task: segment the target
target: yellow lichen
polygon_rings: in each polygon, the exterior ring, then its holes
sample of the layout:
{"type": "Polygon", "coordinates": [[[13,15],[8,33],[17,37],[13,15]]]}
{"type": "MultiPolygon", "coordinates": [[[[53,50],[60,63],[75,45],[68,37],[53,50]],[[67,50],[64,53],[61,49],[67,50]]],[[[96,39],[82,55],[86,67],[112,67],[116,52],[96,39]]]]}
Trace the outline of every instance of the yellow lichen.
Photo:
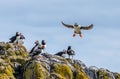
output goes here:
{"type": "Polygon", "coordinates": [[[35,62],[34,65],[35,63],[34,71],[37,78],[35,79],[44,79],[44,74],[42,66],[41,67],[40,63],[35,62]]]}
{"type": "Polygon", "coordinates": [[[80,65],[77,64],[73,64],[73,65],[75,69],[74,75],[74,79],[89,79],[88,75],[84,72],[80,65]]]}
{"type": "Polygon", "coordinates": [[[28,67],[24,73],[24,78],[27,79],[32,79],[33,69],[29,67],[28,67]]]}
{"type": "Polygon", "coordinates": [[[17,59],[16,57],[15,62],[18,62],[22,65],[24,65],[26,61],[26,59],[20,56],[17,56],[17,59]]]}
{"type": "Polygon", "coordinates": [[[71,70],[70,67],[65,64],[54,64],[53,67],[53,72],[58,74],[62,76],[63,78],[68,79],[73,79],[73,75],[71,70]]]}
{"type": "Polygon", "coordinates": [[[74,75],[74,79],[89,79],[87,75],[84,75],[86,74],[78,70],[74,73],[77,75],[74,75]]]}
{"type": "Polygon", "coordinates": [[[26,52],[23,50],[19,50],[20,56],[24,57],[28,56],[28,52],[26,52]]]}
{"type": "Polygon", "coordinates": [[[12,50],[7,50],[7,55],[10,56],[14,56],[15,55],[16,56],[15,52],[12,50]]]}
{"type": "MultiPolygon", "coordinates": [[[[7,75],[7,77],[12,78],[12,79],[15,79],[15,77],[14,77],[13,72],[15,71],[11,67],[10,65],[7,65],[7,66],[0,66],[0,74],[6,74],[7,75]]],[[[3,78],[3,79],[5,79],[3,78]]],[[[2,76],[3,77],[3,76],[2,76]]]]}
{"type": "MultiPolygon", "coordinates": [[[[0,79],[15,79],[16,75],[17,71],[18,72],[17,76],[22,76],[21,73],[20,71],[19,73],[19,67],[20,65],[20,69],[24,67],[25,67],[24,69],[23,76],[24,74],[24,79],[89,79],[88,75],[84,72],[80,65],[73,63],[74,62],[70,59],[66,59],[58,56],[53,56],[53,58],[54,58],[61,62],[62,63],[55,62],[57,63],[54,63],[51,67],[51,62],[50,64],[45,62],[41,62],[36,59],[40,59],[37,57],[33,59],[27,58],[29,57],[28,54],[27,49],[23,46],[22,45],[18,47],[15,47],[15,45],[11,43],[5,43],[1,42],[0,44],[1,48],[1,52],[6,52],[4,56],[4,54],[1,54],[0,59],[0,79]],[[27,64],[26,63],[27,61],[31,63],[27,64]],[[69,65],[66,64],[70,63],[69,64],[69,65]],[[14,67],[15,69],[15,70],[13,69],[14,67]],[[49,69],[50,68],[52,69],[49,69]]],[[[98,79],[111,79],[109,75],[108,71],[104,70],[99,70],[97,71],[98,79]]],[[[114,79],[120,79],[120,74],[115,73],[115,77],[117,77],[114,79]]],[[[41,56],[40,60],[42,58],[41,56]]],[[[20,77],[21,79],[23,78],[21,77],[20,77]]]]}
{"type": "Polygon", "coordinates": [[[59,74],[55,73],[51,73],[51,75],[49,79],[53,79],[51,78],[58,79],[67,79],[59,74]]]}
{"type": "Polygon", "coordinates": [[[113,78],[109,78],[108,74],[106,70],[98,70],[97,74],[98,72],[98,79],[102,79],[100,78],[107,79],[111,79],[113,78]]]}
{"type": "Polygon", "coordinates": [[[32,64],[29,65],[26,69],[25,74],[24,72],[25,79],[44,79],[45,78],[44,71],[44,70],[40,63],[36,62],[33,61],[32,64]]]}
{"type": "Polygon", "coordinates": [[[21,48],[21,50],[25,51],[26,53],[27,51],[26,47],[22,45],[21,48]]]}
{"type": "Polygon", "coordinates": [[[116,76],[117,78],[115,79],[120,79],[120,74],[117,74],[116,76]]]}
{"type": "Polygon", "coordinates": [[[0,79],[11,79],[4,73],[2,74],[0,74],[0,79]]]}
{"type": "Polygon", "coordinates": [[[10,49],[9,48],[13,49],[14,47],[12,43],[6,43],[6,49],[10,49]]]}
{"type": "Polygon", "coordinates": [[[4,60],[0,58],[0,63],[6,62],[4,60]]]}
{"type": "Polygon", "coordinates": [[[5,68],[4,72],[6,73],[9,78],[15,79],[14,75],[13,74],[12,69],[8,68],[5,68]]]}

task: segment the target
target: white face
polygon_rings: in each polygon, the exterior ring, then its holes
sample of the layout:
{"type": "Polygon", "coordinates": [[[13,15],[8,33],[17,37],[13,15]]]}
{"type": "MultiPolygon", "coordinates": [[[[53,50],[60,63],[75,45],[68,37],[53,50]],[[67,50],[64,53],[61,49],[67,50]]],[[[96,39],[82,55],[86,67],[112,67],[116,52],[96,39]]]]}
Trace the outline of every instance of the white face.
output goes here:
{"type": "Polygon", "coordinates": [[[21,35],[21,33],[19,32],[16,34],[21,35]]]}

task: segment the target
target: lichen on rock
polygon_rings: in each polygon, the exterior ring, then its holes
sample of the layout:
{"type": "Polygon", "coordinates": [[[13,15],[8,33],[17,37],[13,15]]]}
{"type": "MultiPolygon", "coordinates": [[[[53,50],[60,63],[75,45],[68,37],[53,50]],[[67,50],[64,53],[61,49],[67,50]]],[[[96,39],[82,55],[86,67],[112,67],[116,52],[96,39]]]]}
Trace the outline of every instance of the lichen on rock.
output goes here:
{"type": "MultiPolygon", "coordinates": [[[[0,42],[0,79],[14,79],[19,78],[15,76],[17,75],[15,75],[16,73],[22,71],[19,69],[21,65],[21,67],[22,67],[26,61],[27,60],[25,60],[28,54],[28,53],[25,49],[25,47],[23,50],[22,46],[20,49],[16,49],[14,45],[11,43],[0,42]],[[20,54],[18,54],[20,55],[16,54],[16,51],[20,52],[20,54]],[[18,63],[18,64],[15,64],[17,63],[18,63]],[[19,64],[19,68],[18,65],[19,64]]],[[[20,72],[19,74],[16,74],[19,76],[20,72]]],[[[23,78],[21,77],[20,77],[21,79],[23,78]]]]}
{"type": "Polygon", "coordinates": [[[73,74],[70,68],[70,67],[65,64],[53,64],[52,67],[51,71],[53,72],[51,73],[56,73],[63,77],[63,78],[68,79],[73,79],[73,74]]]}
{"type": "Polygon", "coordinates": [[[75,64],[75,62],[73,65],[75,69],[74,74],[74,79],[89,79],[89,78],[85,72],[85,70],[84,72],[82,68],[79,64],[75,64]]]}
{"type": "MultiPolygon", "coordinates": [[[[0,74],[4,74],[5,78],[6,77],[10,78],[15,79],[14,74],[13,76],[14,70],[10,65],[6,63],[2,63],[0,66],[0,74]]],[[[1,79],[3,76],[3,75],[0,75],[1,79]]],[[[3,79],[4,79],[4,78],[3,77],[3,79]]]]}
{"type": "Polygon", "coordinates": [[[120,73],[112,72],[106,69],[100,68],[94,67],[96,66],[87,67],[82,61],[78,60],[73,60],[58,56],[47,53],[43,53],[40,55],[39,55],[32,57],[27,54],[29,54],[25,46],[23,46],[19,47],[19,48],[15,46],[11,43],[0,42],[0,79],[120,79],[120,73]]]}
{"type": "Polygon", "coordinates": [[[24,72],[24,78],[27,79],[44,79],[45,75],[44,74],[44,70],[41,65],[41,64],[35,61],[33,61],[32,63],[31,61],[31,65],[30,63],[26,68],[24,72]]]}

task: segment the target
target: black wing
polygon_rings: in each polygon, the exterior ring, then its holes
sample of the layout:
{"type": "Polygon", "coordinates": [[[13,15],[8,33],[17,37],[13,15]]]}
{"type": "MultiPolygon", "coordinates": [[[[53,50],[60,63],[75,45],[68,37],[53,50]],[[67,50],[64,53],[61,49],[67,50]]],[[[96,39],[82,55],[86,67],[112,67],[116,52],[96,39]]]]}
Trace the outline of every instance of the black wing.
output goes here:
{"type": "Polygon", "coordinates": [[[69,25],[62,22],[61,22],[65,27],[70,28],[74,28],[73,25],[69,25]]]}
{"type": "Polygon", "coordinates": [[[89,25],[84,27],[85,26],[80,27],[80,29],[87,30],[88,30],[93,28],[93,24],[89,25]]]}
{"type": "Polygon", "coordinates": [[[16,36],[12,36],[9,40],[10,40],[10,43],[12,43],[16,40],[16,36]]]}

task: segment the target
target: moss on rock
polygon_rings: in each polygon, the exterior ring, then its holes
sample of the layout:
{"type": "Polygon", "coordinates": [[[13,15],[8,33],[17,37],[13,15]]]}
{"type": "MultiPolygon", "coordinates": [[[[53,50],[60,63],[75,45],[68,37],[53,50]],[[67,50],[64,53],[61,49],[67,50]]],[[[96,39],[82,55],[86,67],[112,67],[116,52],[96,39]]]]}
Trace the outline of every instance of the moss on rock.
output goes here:
{"type": "Polygon", "coordinates": [[[3,74],[0,74],[0,79],[10,79],[5,73],[1,73],[3,74]]]}
{"type": "Polygon", "coordinates": [[[65,64],[53,64],[52,68],[53,70],[52,69],[53,72],[58,74],[62,76],[63,78],[68,79],[73,79],[73,75],[70,67],[65,64]]]}
{"type": "Polygon", "coordinates": [[[103,79],[101,78],[106,79],[113,79],[111,78],[110,78],[108,72],[105,70],[98,70],[97,75],[98,73],[98,79],[103,79]]]}
{"type": "MultiPolygon", "coordinates": [[[[0,60],[0,79],[87,79],[92,78],[89,76],[87,75],[81,66],[81,64],[80,63],[76,63],[70,59],[67,59],[59,56],[48,54],[45,53],[34,57],[33,58],[29,56],[28,55],[27,48],[26,50],[25,46],[21,46],[16,48],[16,46],[14,44],[10,43],[0,42],[0,60]],[[24,75],[24,78],[23,77],[24,75]]],[[[100,79],[112,79],[111,74],[115,76],[115,79],[120,79],[120,74],[116,73],[111,73],[110,71],[98,69],[96,72],[97,72],[97,78],[100,79]]]]}
{"type": "Polygon", "coordinates": [[[74,73],[74,79],[89,79],[88,75],[84,72],[80,65],[76,64],[71,64],[74,66],[75,70],[73,73],[74,73]]]}
{"type": "Polygon", "coordinates": [[[67,79],[59,74],[55,73],[51,73],[50,79],[67,79]]]}
{"type": "Polygon", "coordinates": [[[28,65],[24,73],[24,78],[27,79],[44,79],[45,78],[45,74],[43,73],[45,73],[44,70],[44,69],[41,65],[41,64],[35,61],[32,62],[32,63],[28,65]]]}
{"type": "Polygon", "coordinates": [[[18,67],[16,65],[15,63],[18,63],[23,66],[25,64],[26,60],[26,58],[28,54],[24,46],[22,47],[24,48],[16,49],[15,46],[11,43],[0,43],[0,45],[2,49],[1,50],[3,51],[0,51],[1,55],[0,60],[0,79],[16,79],[14,75],[14,73],[15,73],[17,72],[13,69],[18,67]],[[4,50],[5,53],[4,54],[2,53],[4,50]],[[18,53],[20,54],[16,54],[16,52],[18,53]]]}
{"type": "Polygon", "coordinates": [[[120,74],[117,73],[116,78],[116,79],[120,79],[120,74]]]}
{"type": "MultiPolygon", "coordinates": [[[[13,76],[14,71],[12,67],[9,65],[8,64],[4,65],[2,63],[2,66],[0,66],[0,77],[2,78],[3,77],[10,78],[15,79],[14,74],[13,76]],[[4,75],[5,76],[2,75],[3,73],[4,75]]],[[[3,78],[3,79],[4,79],[5,78],[3,78]]]]}

